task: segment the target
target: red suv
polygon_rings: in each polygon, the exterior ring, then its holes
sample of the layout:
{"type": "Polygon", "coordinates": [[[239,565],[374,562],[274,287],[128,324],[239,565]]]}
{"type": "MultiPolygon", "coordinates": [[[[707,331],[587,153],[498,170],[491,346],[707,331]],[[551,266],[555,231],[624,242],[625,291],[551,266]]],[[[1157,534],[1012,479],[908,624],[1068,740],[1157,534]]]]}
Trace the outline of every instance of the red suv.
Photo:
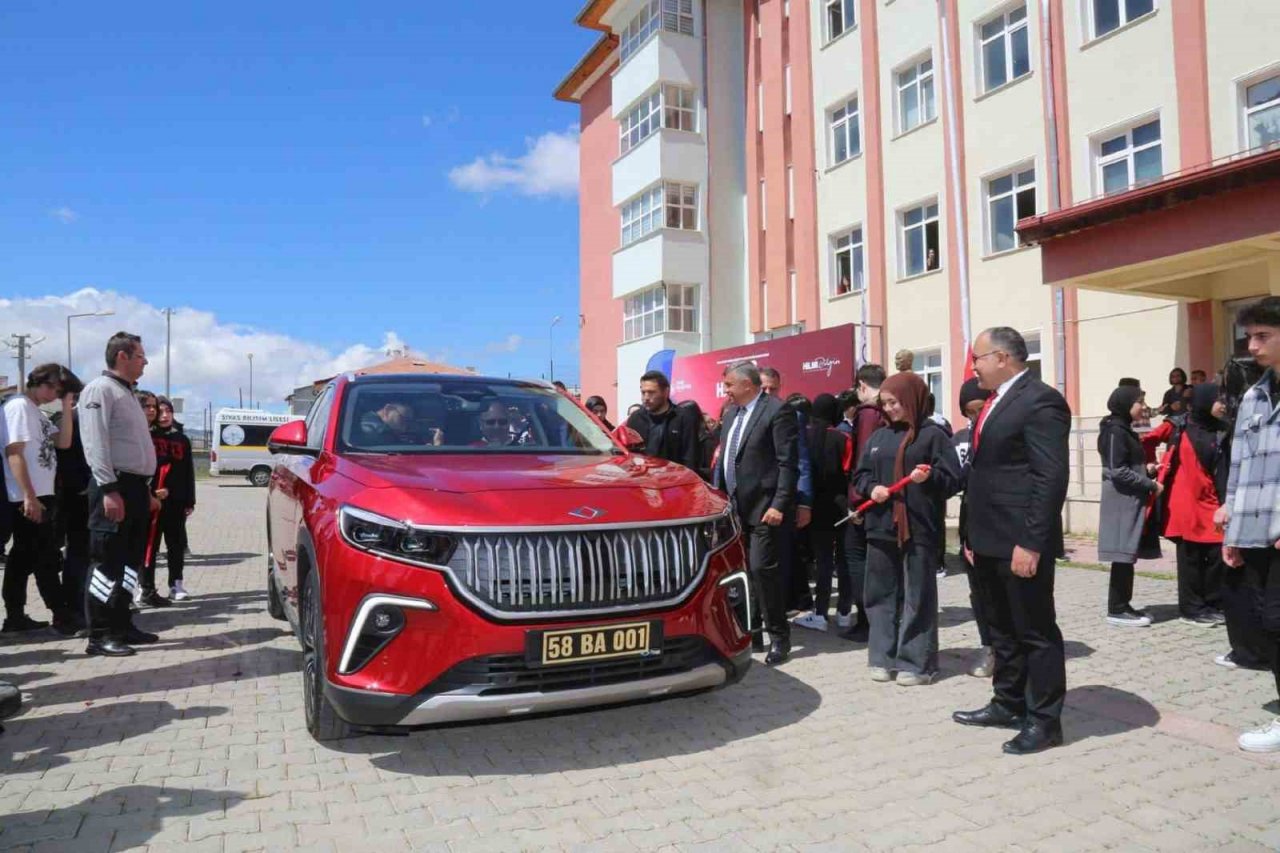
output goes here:
{"type": "Polygon", "coordinates": [[[724,498],[682,466],[634,454],[625,445],[638,437],[624,426],[609,435],[592,415],[546,384],[467,376],[347,374],[336,379],[321,392],[305,420],[282,425],[270,437],[275,462],[268,495],[268,598],[271,615],[290,622],[304,650],[303,682],[307,728],[319,741],[367,730],[520,715],[636,700],[719,687],[738,681],[750,666],[750,593],[738,525],[724,498]]]}

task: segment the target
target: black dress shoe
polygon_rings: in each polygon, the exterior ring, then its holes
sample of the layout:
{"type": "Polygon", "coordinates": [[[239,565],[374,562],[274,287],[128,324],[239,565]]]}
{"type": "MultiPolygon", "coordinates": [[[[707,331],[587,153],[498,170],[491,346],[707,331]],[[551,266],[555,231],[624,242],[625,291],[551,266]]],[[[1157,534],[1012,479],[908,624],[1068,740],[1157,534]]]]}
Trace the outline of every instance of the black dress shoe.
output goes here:
{"type": "Polygon", "coordinates": [[[0,682],[0,720],[8,719],[18,713],[21,708],[22,702],[21,691],[14,685],[7,682],[0,682]]]}
{"type": "Polygon", "coordinates": [[[953,713],[953,720],[958,723],[971,726],[1016,729],[1021,729],[1024,724],[1023,718],[994,703],[990,703],[982,708],[974,711],[958,711],[953,713]]]}
{"type": "Polygon", "coordinates": [[[763,637],[759,632],[752,635],[752,642],[751,647],[753,652],[764,652],[766,648],[763,637]]]}
{"type": "Polygon", "coordinates": [[[765,659],[765,664],[770,666],[780,664],[789,659],[790,653],[790,644],[789,640],[781,639],[775,639],[772,643],[771,647],[765,659]]]}
{"type": "Polygon", "coordinates": [[[155,590],[142,594],[141,603],[150,607],[161,608],[169,607],[172,603],[169,599],[162,596],[155,590]]]}
{"type": "Polygon", "coordinates": [[[1054,747],[1062,745],[1064,741],[1062,728],[1060,722],[1055,721],[1050,723],[1040,722],[1031,722],[1026,724],[1017,736],[1003,745],[1003,752],[1012,755],[1026,755],[1036,753],[1054,747]]]}
{"type": "Polygon", "coordinates": [[[127,629],[125,636],[125,642],[134,645],[147,645],[156,643],[159,638],[157,634],[143,631],[135,627],[131,626],[127,629]]]}
{"type": "Polygon", "coordinates": [[[136,654],[136,650],[121,641],[109,638],[102,639],[90,639],[86,648],[86,653],[91,656],[95,655],[117,657],[130,656],[136,654]]]}

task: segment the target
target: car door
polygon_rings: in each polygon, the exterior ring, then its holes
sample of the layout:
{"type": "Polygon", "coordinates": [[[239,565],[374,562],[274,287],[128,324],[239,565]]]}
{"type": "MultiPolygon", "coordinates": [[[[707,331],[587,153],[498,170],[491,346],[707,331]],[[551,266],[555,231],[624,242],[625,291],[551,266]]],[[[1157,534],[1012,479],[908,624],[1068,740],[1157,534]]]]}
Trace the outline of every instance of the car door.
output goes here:
{"type": "MultiPolygon", "coordinates": [[[[298,597],[297,570],[297,533],[301,518],[301,506],[308,499],[307,490],[311,488],[310,470],[315,461],[315,454],[307,455],[278,455],[273,469],[269,503],[272,549],[276,562],[278,580],[283,602],[289,611],[291,619],[296,622],[298,597]]],[[[321,448],[335,393],[334,385],[324,388],[306,417],[307,445],[318,453],[321,448]]]]}

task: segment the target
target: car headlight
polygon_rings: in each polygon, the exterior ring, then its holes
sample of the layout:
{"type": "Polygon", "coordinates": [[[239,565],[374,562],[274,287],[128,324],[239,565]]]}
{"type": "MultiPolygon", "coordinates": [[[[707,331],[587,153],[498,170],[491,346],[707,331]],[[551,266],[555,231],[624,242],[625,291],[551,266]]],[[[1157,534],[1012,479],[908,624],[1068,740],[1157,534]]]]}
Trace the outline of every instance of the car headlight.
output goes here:
{"type": "Polygon", "coordinates": [[[726,546],[739,535],[739,524],[735,513],[730,508],[714,521],[707,524],[703,528],[707,546],[709,552],[714,552],[726,546]]]}
{"type": "Polygon", "coordinates": [[[438,565],[446,565],[455,547],[453,539],[446,534],[423,530],[369,511],[349,506],[342,506],[339,511],[339,523],[342,536],[352,547],[408,562],[438,565]]]}

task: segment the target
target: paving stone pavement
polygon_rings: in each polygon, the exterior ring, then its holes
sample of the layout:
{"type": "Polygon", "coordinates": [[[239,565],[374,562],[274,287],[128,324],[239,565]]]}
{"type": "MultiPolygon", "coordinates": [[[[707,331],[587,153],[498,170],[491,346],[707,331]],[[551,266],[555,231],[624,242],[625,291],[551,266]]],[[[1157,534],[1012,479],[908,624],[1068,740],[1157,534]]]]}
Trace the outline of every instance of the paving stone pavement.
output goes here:
{"type": "Polygon", "coordinates": [[[757,663],[740,686],[700,696],[554,717],[419,731],[406,737],[371,736],[319,747],[303,729],[298,645],[264,610],[264,491],[212,480],[199,484],[199,510],[192,520],[191,602],[140,615],[140,625],[162,633],[163,642],[123,661],[84,657],[83,643],[54,636],[0,637],[0,675],[20,683],[29,706],[0,739],[0,849],[102,851],[181,848],[185,851],[314,850],[817,850],[1256,850],[1280,850],[1280,756],[1248,756],[1234,747],[1236,733],[1278,714],[1270,674],[1222,670],[1211,659],[1226,649],[1224,633],[1177,622],[1172,582],[1138,578],[1136,599],[1159,620],[1150,630],[1110,629],[1103,620],[1106,573],[1062,567],[1058,577],[1059,612],[1070,658],[1065,747],[1025,759],[1001,755],[1002,732],[966,729],[949,722],[951,710],[983,705],[990,687],[962,673],[977,643],[961,573],[940,581],[943,679],[931,687],[907,688],[868,681],[865,648],[797,628],[795,659],[775,670],[757,663]]]}

